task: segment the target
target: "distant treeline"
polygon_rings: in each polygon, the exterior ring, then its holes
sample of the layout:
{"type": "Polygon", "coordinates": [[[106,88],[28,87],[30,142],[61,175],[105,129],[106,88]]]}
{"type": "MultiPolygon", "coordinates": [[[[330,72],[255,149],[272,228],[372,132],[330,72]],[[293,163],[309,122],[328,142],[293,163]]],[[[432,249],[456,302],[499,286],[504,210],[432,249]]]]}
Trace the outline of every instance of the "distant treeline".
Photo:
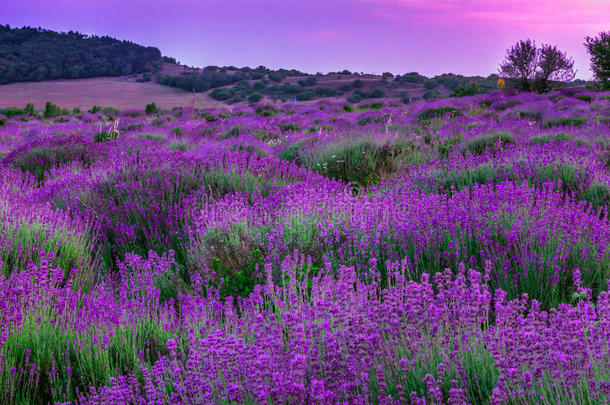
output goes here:
{"type": "MultiPolygon", "coordinates": [[[[287,100],[295,98],[299,101],[338,96],[345,97],[348,102],[358,102],[365,99],[383,98],[397,89],[407,89],[424,85],[426,91],[424,97],[428,99],[440,98],[449,93],[453,96],[462,96],[489,92],[495,90],[499,76],[494,74],[487,77],[475,76],[470,77],[453,74],[444,74],[429,78],[414,72],[396,76],[386,72],[375,80],[370,80],[371,76],[346,70],[325,74],[309,74],[294,70],[281,69],[275,70],[264,67],[248,68],[208,66],[200,71],[184,72],[178,75],[161,75],[157,77],[158,83],[200,93],[211,89],[210,97],[230,104],[246,100],[257,103],[265,95],[272,99],[287,100]],[[348,79],[350,81],[338,87],[319,86],[318,82],[325,77],[348,79]],[[292,76],[304,77],[295,83],[288,83],[283,80],[292,76]]],[[[409,93],[398,90],[400,95],[409,93]]],[[[401,97],[409,100],[408,95],[401,97]]]]}
{"type": "Polygon", "coordinates": [[[161,52],[156,48],[143,46],[127,41],[122,41],[106,36],[89,36],[75,32],[61,33],[32,27],[16,28],[0,25],[0,84],[23,81],[38,81],[52,79],[82,78],[100,76],[114,76],[156,71],[161,66],[161,52]]]}
{"type": "Polygon", "coordinates": [[[304,76],[306,74],[297,70],[291,70],[281,69],[274,71],[262,66],[255,68],[239,68],[232,66],[225,67],[207,66],[200,72],[184,72],[179,75],[161,75],[157,81],[161,84],[180,88],[188,91],[203,92],[207,90],[232,84],[245,80],[259,80],[266,77],[271,81],[278,83],[288,76],[304,76]]]}

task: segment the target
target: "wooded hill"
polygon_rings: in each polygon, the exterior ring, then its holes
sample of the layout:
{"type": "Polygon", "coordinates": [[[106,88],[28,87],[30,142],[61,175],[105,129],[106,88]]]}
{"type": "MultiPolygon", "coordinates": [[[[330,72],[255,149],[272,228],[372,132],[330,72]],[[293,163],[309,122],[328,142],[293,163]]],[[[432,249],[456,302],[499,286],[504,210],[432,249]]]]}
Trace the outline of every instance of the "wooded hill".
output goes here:
{"type": "Polygon", "coordinates": [[[0,84],[27,81],[39,81],[53,79],[83,78],[101,76],[117,76],[156,71],[161,65],[161,53],[157,48],[141,46],[132,42],[119,40],[106,36],[89,36],[76,32],[57,32],[33,27],[12,28],[8,25],[0,25],[0,84]]]}

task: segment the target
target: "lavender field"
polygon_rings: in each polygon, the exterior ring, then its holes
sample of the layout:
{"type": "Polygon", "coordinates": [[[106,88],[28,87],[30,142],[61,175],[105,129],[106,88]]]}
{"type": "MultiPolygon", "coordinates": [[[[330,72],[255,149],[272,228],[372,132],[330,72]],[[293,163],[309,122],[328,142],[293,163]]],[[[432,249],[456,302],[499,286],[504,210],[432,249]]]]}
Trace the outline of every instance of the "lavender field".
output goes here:
{"type": "Polygon", "coordinates": [[[257,105],[226,110],[177,109],[161,113],[107,110],[48,118],[24,115],[0,118],[0,403],[165,404],[242,403],[305,404],[473,404],[608,403],[610,395],[610,93],[585,92],[584,88],[568,88],[542,95],[527,93],[514,96],[499,92],[425,103],[351,105],[324,101],[309,105],[257,105]]]}

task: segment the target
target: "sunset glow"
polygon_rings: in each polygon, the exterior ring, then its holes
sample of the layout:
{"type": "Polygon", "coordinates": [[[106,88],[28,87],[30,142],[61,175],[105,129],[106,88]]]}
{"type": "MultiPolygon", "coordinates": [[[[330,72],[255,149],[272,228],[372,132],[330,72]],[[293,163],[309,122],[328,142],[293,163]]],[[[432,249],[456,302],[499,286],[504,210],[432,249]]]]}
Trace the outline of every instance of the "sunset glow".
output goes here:
{"type": "Polygon", "coordinates": [[[103,2],[79,1],[48,2],[29,0],[3,0],[0,9],[3,24],[38,26],[61,31],[76,30],[90,34],[108,35],[160,48],[164,55],[172,56],[189,65],[218,65],[286,67],[312,72],[348,69],[376,73],[387,71],[398,73],[414,71],[429,75],[451,72],[470,75],[495,73],[506,49],[517,40],[530,37],[539,43],[546,42],[556,44],[574,58],[578,78],[590,78],[589,61],[583,43],[586,36],[610,28],[610,0],[544,0],[540,1],[458,0],[326,0],[290,1],[268,0],[213,0],[204,2],[189,0],[161,0],[153,2],[108,0],[103,2]]]}

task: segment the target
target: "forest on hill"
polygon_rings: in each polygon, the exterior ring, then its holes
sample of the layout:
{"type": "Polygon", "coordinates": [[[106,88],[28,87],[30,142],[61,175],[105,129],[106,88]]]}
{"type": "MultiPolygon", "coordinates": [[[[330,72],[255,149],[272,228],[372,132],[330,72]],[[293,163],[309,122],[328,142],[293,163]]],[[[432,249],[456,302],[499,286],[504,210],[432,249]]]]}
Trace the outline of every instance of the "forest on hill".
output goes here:
{"type": "Polygon", "coordinates": [[[83,78],[101,76],[120,76],[157,70],[161,64],[161,52],[156,48],[143,46],[127,41],[123,41],[107,36],[89,36],[72,31],[66,33],[30,27],[12,28],[8,25],[0,25],[0,84],[27,81],[39,81],[53,79],[83,78]]]}

